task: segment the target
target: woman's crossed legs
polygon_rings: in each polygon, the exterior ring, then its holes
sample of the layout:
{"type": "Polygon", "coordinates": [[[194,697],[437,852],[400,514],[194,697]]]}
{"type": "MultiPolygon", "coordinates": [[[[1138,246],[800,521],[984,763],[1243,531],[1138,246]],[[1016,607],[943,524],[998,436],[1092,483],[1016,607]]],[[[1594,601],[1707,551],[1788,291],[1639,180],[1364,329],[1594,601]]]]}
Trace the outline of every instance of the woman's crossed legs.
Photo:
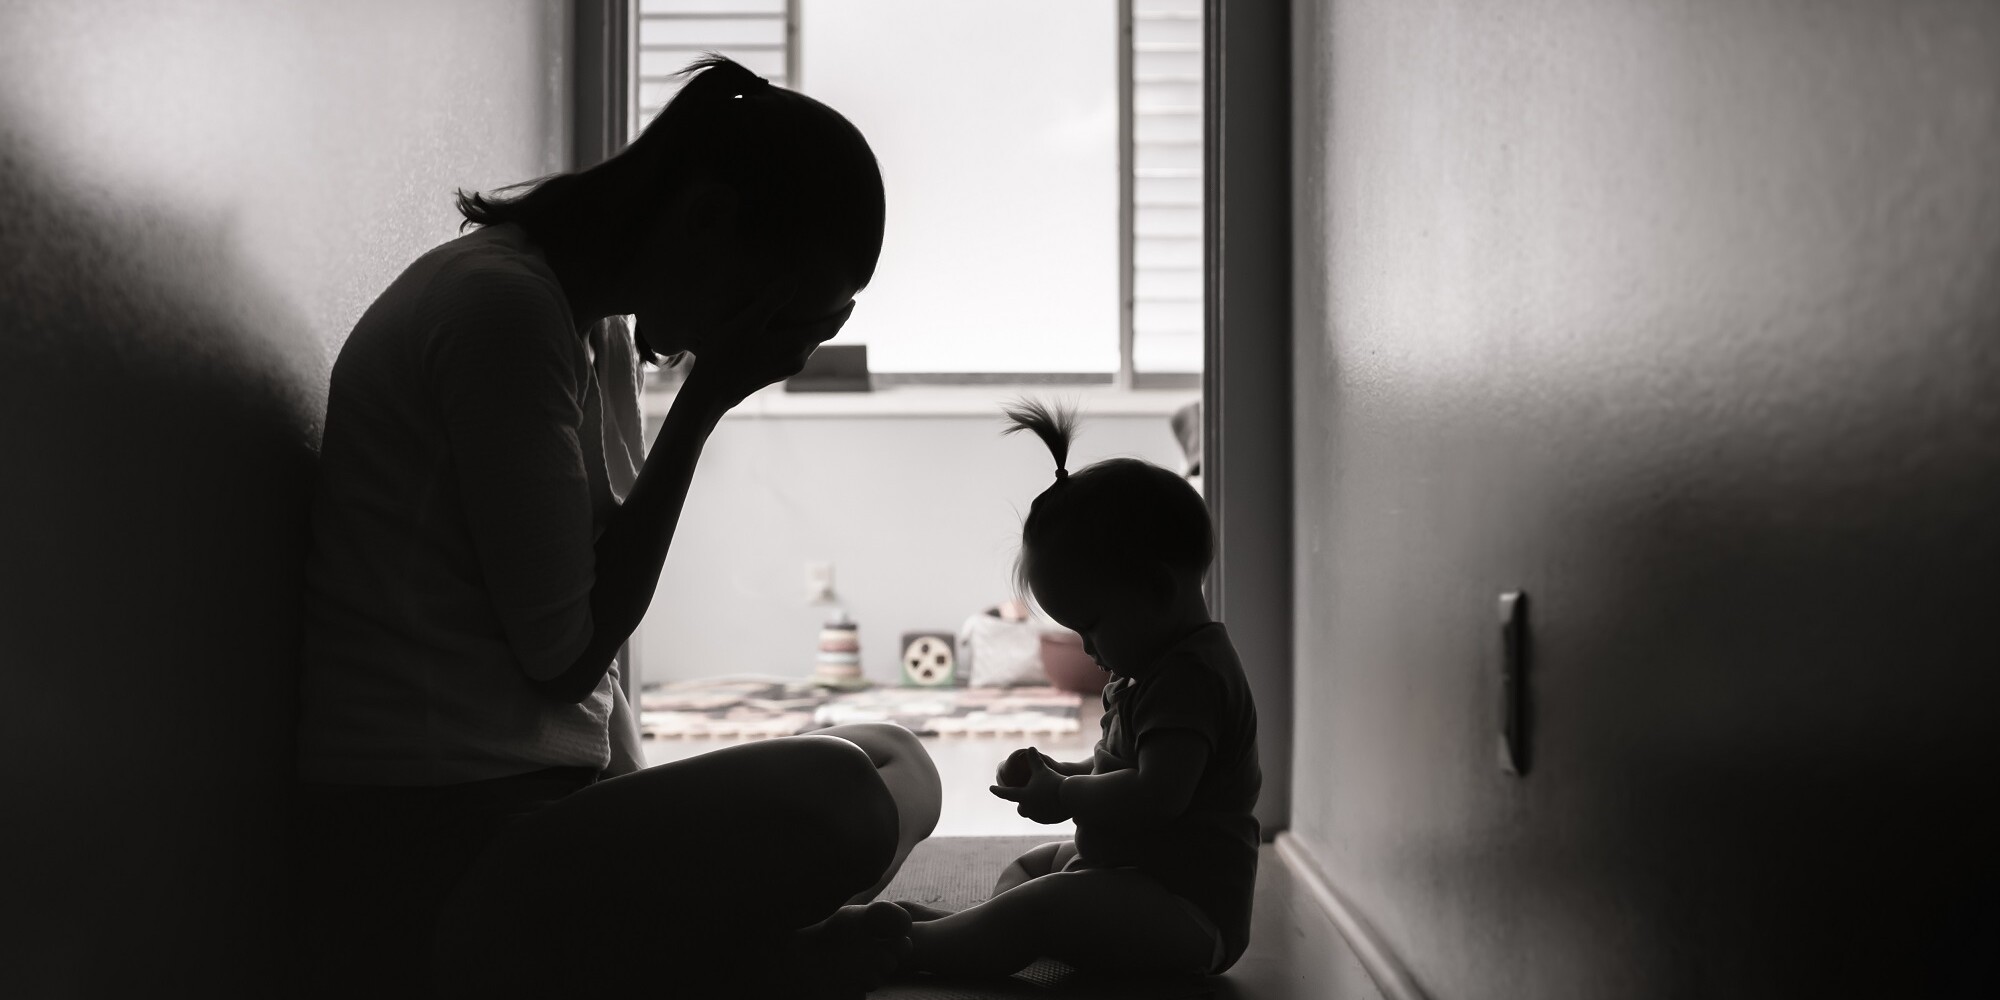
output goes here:
{"type": "Polygon", "coordinates": [[[942,795],[935,770],[916,738],[896,725],[857,725],[731,747],[595,784],[528,817],[495,840],[455,891],[440,922],[437,975],[446,995],[516,996],[589,995],[614,989],[676,987],[690,996],[857,996],[907,949],[905,917],[889,904],[858,907],[889,882],[913,846],[934,828],[942,795]]]}

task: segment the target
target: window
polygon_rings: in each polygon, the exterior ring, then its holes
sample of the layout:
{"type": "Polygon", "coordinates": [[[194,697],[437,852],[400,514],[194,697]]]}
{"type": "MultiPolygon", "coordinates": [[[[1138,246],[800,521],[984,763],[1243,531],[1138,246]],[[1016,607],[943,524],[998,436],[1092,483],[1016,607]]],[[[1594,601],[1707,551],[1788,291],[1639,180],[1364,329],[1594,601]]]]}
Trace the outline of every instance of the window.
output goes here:
{"type": "Polygon", "coordinates": [[[835,4],[793,0],[641,0],[635,6],[631,128],[641,128],[680,85],[673,74],[706,51],[721,52],[776,82],[823,100],[853,120],[878,152],[889,197],[883,260],[841,341],[868,343],[871,366],[884,382],[1034,380],[1192,386],[1202,364],[1201,0],[1008,0],[1004,3],[939,3],[934,0],[843,0],[835,4]]]}
{"type": "Polygon", "coordinates": [[[1128,231],[1130,296],[1130,360],[1136,375],[1201,372],[1203,357],[1203,164],[1202,0],[1130,0],[1127,8],[1126,121],[1128,231]]]}
{"type": "Polygon", "coordinates": [[[657,114],[679,88],[680,82],[675,74],[710,51],[724,54],[777,85],[791,87],[797,78],[797,0],[642,0],[636,5],[634,39],[637,52],[631,61],[633,94],[628,104],[634,111],[629,130],[633,136],[657,114]]]}

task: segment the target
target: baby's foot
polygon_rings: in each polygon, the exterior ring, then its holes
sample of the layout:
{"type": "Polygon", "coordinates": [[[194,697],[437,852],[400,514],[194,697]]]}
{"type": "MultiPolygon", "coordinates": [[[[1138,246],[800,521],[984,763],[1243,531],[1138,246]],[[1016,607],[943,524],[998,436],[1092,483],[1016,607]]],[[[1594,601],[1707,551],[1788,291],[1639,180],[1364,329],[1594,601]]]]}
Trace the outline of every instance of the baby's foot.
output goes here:
{"type": "Polygon", "coordinates": [[[898,901],[894,904],[901,907],[910,917],[913,922],[921,922],[935,920],[951,915],[954,911],[937,908],[925,904],[908,901],[898,901]]]}
{"type": "Polygon", "coordinates": [[[904,964],[910,951],[910,916],[894,904],[878,901],[863,905],[843,906],[825,921],[797,932],[794,954],[798,996],[815,1000],[858,1000],[865,992],[880,986],[884,978],[904,964]]]}

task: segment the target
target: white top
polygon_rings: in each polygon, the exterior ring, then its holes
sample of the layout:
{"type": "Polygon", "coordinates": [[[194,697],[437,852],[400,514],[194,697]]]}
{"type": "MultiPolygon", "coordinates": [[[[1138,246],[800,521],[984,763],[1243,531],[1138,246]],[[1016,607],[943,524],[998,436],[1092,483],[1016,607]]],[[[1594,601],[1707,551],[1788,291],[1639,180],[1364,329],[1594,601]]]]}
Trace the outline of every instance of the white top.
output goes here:
{"type": "MultiPolygon", "coordinates": [[[[480,229],[435,249],[409,266],[363,315],[334,364],[306,567],[300,768],[305,780],[383,785],[434,785],[494,778],[554,766],[605,767],[612,757],[609,726],[619,679],[615,667],[582,704],[558,704],[535,693],[528,677],[555,677],[579,656],[592,632],[593,543],[629,481],[638,453],[616,448],[607,466],[604,409],[591,354],[552,271],[515,226],[480,229]]],[[[625,400],[615,400],[609,440],[637,431],[636,385],[626,366],[625,400]]]]}

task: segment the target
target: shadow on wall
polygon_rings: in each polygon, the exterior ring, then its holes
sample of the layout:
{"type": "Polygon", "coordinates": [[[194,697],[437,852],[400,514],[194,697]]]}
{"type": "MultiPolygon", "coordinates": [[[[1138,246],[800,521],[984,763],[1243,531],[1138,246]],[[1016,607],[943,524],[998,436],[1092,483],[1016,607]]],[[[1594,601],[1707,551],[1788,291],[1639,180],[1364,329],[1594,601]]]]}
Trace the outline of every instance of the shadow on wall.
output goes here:
{"type": "Polygon", "coordinates": [[[78,190],[29,155],[36,145],[0,112],[0,457],[0,648],[7,674],[1,706],[11,853],[8,991],[17,995],[269,995],[284,952],[285,818],[292,767],[298,607],[317,416],[320,354],[301,322],[263,294],[232,252],[225,219],[193,218],[122,192],[78,190]]]}

